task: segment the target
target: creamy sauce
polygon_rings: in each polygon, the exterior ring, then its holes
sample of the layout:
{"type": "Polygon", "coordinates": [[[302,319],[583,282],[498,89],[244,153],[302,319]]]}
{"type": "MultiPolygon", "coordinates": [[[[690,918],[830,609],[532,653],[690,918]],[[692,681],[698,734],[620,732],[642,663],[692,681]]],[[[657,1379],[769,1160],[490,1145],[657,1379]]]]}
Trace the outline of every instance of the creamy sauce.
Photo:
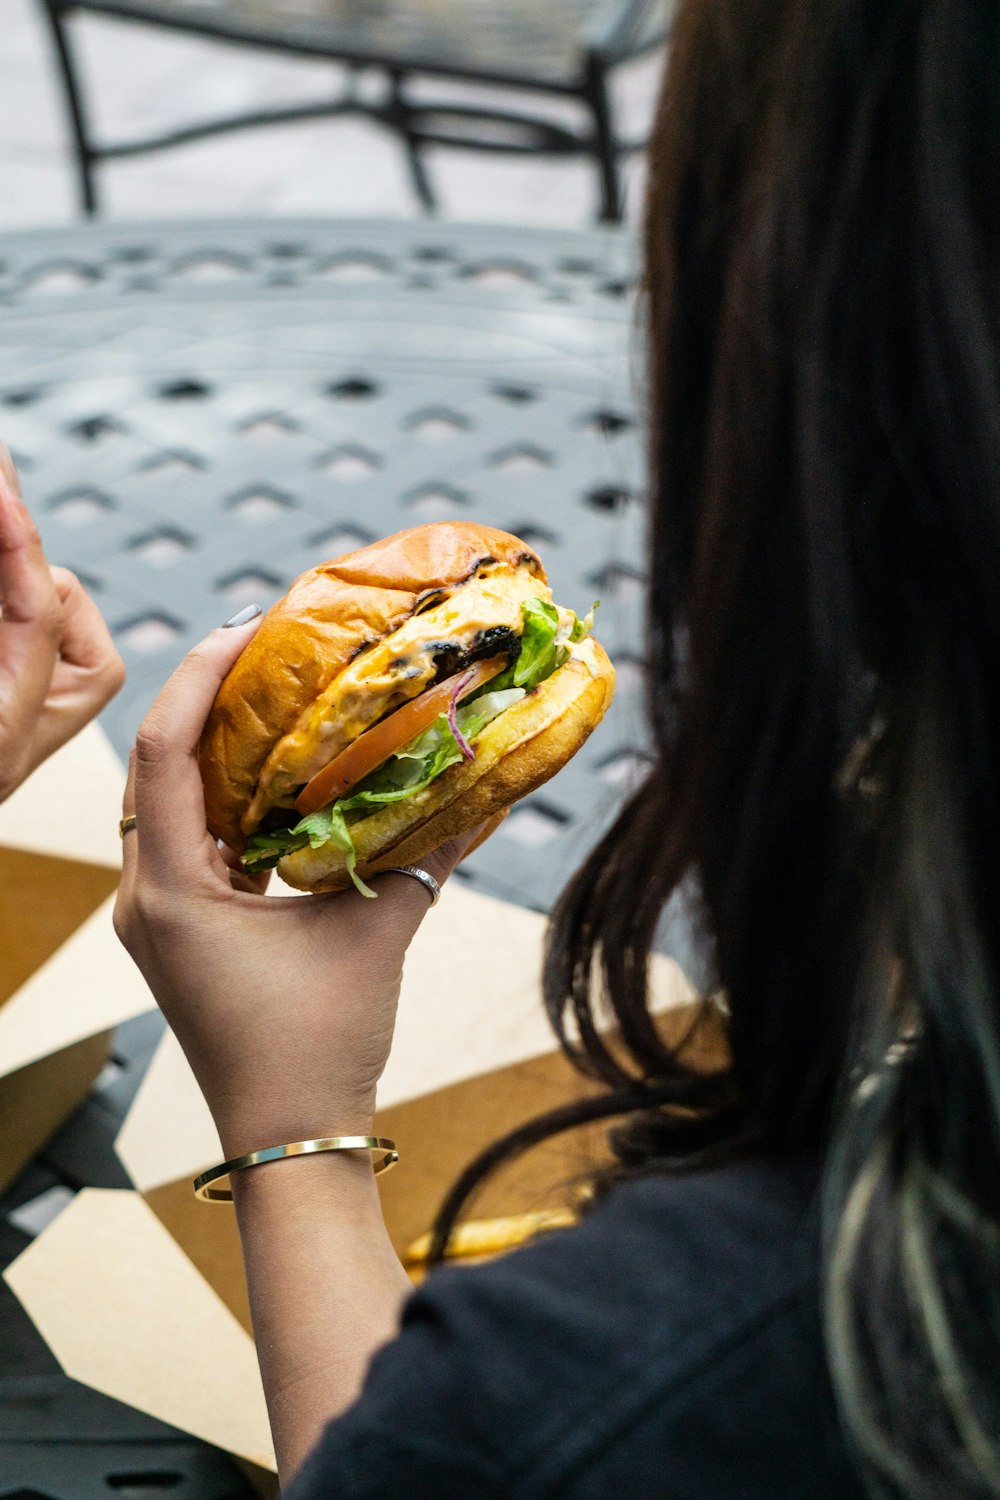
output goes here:
{"type": "Polygon", "coordinates": [[[257,791],[242,821],[245,832],[252,832],[271,807],[291,807],[297,791],[365,730],[390,711],[417,696],[436,675],[435,655],[445,642],[468,650],[482,631],[503,626],[522,633],[521,603],[531,598],[551,599],[551,590],[526,568],[485,568],[441,603],[410,618],[403,626],[354,659],[304,711],[290,732],[277,742],[263,769],[257,791]]]}

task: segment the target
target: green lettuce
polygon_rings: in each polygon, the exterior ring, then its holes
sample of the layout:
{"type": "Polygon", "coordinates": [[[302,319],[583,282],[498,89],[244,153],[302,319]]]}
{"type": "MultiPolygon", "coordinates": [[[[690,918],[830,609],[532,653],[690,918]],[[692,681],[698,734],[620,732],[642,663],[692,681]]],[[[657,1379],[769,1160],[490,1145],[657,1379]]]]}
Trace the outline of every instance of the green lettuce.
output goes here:
{"type": "Polygon", "coordinates": [[[468,703],[459,708],[457,715],[460,730],[468,740],[473,740],[496,718],[503,712],[526,695],[526,689],[519,687],[504,689],[497,688],[494,684],[488,684],[486,691],[468,703]]]}
{"type": "Polygon", "coordinates": [[[527,689],[533,688],[550,676],[563,662],[569,653],[555,644],[559,625],[559,614],[555,605],[539,599],[522,602],[522,614],[524,621],[520,652],[513,669],[513,685],[527,689]]]}
{"type": "MultiPolygon", "coordinates": [[[[356,874],[356,853],[345,814],[368,811],[411,798],[431,784],[445,769],[464,758],[444,713],[434,723],[364,780],[349,796],[316,813],[310,814],[292,828],[255,835],[249,840],[241,862],[251,874],[271,869],[284,857],[307,846],[317,848],[332,841],[346,856],[348,872],[356,888],[365,896],[375,895],[356,874]]],[[[493,719],[525,695],[524,688],[492,692],[457,710],[457,721],[463,736],[473,740],[493,719]]]]}
{"type": "Polygon", "coordinates": [[[596,612],[600,605],[600,601],[595,601],[587,615],[582,619],[573,614],[574,623],[570,632],[569,639],[573,644],[581,641],[591,634],[594,624],[596,612]]]}
{"type": "Polygon", "coordinates": [[[308,835],[310,846],[316,848],[332,842],[345,856],[348,874],[353,884],[360,894],[368,898],[374,898],[376,894],[356,873],[356,851],[345,816],[345,804],[341,801],[333,804],[319,813],[310,815],[298,826],[309,825],[308,835]]]}
{"type": "Polygon", "coordinates": [[[257,833],[248,840],[240,861],[245,870],[251,874],[262,873],[276,866],[280,859],[306,846],[309,842],[308,836],[296,827],[267,833],[257,833]]]}
{"type": "Polygon", "coordinates": [[[240,861],[249,873],[260,873],[272,868],[285,856],[306,847],[319,848],[332,843],[344,853],[349,876],[356,889],[365,897],[374,897],[376,893],[370,889],[356,873],[356,851],[344,813],[344,803],[338,802],[318,812],[308,815],[292,828],[256,835],[249,840],[240,861]]]}
{"type": "Polygon", "coordinates": [[[503,673],[488,685],[490,691],[502,691],[512,687],[519,687],[529,691],[540,684],[565,662],[569,654],[568,649],[555,643],[559,628],[559,612],[553,604],[541,599],[532,599],[521,602],[523,626],[518,657],[503,673]]]}

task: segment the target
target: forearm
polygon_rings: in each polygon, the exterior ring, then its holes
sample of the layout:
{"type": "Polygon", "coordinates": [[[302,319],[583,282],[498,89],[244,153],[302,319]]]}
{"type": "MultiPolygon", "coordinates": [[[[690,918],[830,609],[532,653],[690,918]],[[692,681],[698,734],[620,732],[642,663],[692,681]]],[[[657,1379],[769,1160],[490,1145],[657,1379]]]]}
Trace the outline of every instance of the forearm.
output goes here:
{"type": "MultiPolygon", "coordinates": [[[[273,1145],[315,1138],[318,1131],[366,1135],[371,1129],[376,1087],[389,1054],[405,953],[430,904],[423,884],[395,876],[381,881],[376,902],[351,891],[317,898],[274,899],[233,870],[206,829],[208,818],[201,772],[208,725],[221,690],[260,619],[217,629],[189,654],[162,690],[139,731],[122,808],[133,829],[123,843],[123,871],[115,913],[115,929],[142,969],[194,1072],[219,1131],[224,1160],[273,1145]]],[[[388,1240],[368,1155],[330,1152],[275,1161],[236,1171],[233,1181],[259,1356],[281,1475],[290,1479],[323,1429],[357,1395],[374,1350],[394,1335],[409,1284],[388,1240]]],[[[423,857],[422,869],[444,882],[471,840],[471,834],[423,857]]]]}
{"type": "Polygon", "coordinates": [[[281,1479],[287,1484],[319,1437],[326,1422],[347,1407],[359,1392],[372,1354],[396,1332],[409,1283],[386,1233],[369,1159],[348,1153],[328,1153],[262,1165],[234,1174],[233,1185],[245,1261],[254,1331],[281,1479]]]}

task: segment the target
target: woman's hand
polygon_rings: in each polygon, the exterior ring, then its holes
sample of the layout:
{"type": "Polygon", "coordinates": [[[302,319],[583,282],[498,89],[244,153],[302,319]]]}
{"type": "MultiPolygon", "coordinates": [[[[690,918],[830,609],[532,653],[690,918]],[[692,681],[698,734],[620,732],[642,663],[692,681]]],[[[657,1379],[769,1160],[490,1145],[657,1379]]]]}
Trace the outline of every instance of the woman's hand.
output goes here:
{"type": "MultiPolygon", "coordinates": [[[[371,1133],[376,1087],[390,1048],[405,951],[430,904],[422,884],[396,873],[377,877],[377,901],[351,891],[331,896],[268,897],[261,881],[239,874],[206,830],[205,803],[195,750],[219,685],[255,629],[255,624],[217,630],[190,654],[160,694],[139,732],[125,796],[125,813],[136,815],[137,827],[125,836],[123,878],[115,914],[117,930],[143,972],[191,1064],[217,1124],[225,1157],[309,1137],[371,1133]]],[[[255,1336],[282,1484],[287,1483],[328,1422],[357,1396],[374,1351],[394,1335],[409,1285],[386,1230],[371,1161],[366,1154],[332,1153],[297,1157],[235,1173],[232,1185],[243,1247],[255,1336]]],[[[476,834],[421,861],[442,882],[476,834]]]]}
{"type": "Polygon", "coordinates": [[[98,609],[72,573],[48,566],[35,525],[20,498],[16,472],[5,448],[0,443],[0,801],[10,795],[42,761],[68,741],[108,703],[124,682],[124,667],[98,609]]]}
{"type": "MultiPolygon", "coordinates": [[[[191,652],[160,694],[138,734],[125,799],[125,811],[136,815],[137,827],[125,837],[123,878],[115,915],[117,931],[141,969],[188,1058],[218,1126],[225,1156],[294,1140],[341,1133],[370,1132],[376,1088],[390,1048],[405,951],[430,904],[427,892],[412,878],[390,874],[377,879],[378,900],[365,899],[354,891],[329,896],[275,897],[264,894],[261,883],[236,874],[206,829],[204,797],[195,754],[201,732],[219,686],[256,627],[257,623],[216,631],[191,652]]],[[[422,865],[442,882],[474,835],[425,859],[422,865]]]]}

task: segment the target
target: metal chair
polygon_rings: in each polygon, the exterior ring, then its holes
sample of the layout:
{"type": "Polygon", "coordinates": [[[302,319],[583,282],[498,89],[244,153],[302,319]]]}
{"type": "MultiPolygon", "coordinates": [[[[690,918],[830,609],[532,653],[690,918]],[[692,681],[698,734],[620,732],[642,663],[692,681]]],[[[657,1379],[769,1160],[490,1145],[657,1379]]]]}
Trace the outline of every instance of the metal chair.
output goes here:
{"type": "Polygon", "coordinates": [[[376,120],[401,137],[415,190],[427,212],[437,205],[423,156],[426,145],[442,145],[491,152],[591,155],[599,173],[602,221],[619,221],[623,207],[618,158],[644,144],[616,138],[608,95],[608,74],[616,65],[650,51],[666,39],[671,0],[39,0],[51,26],[71,120],[83,211],[90,216],[98,211],[95,169],[100,162],[179,146],[218,133],[293,121],[359,113],[376,120]],[[348,85],[339,97],[291,107],[218,118],[142,139],[97,144],[92,138],[72,42],[72,17],[86,11],[284,53],[335,60],[351,68],[348,85]],[[407,83],[414,76],[465,81],[582,102],[589,124],[577,131],[552,118],[506,108],[416,101],[407,95],[407,83]],[[353,88],[355,70],[375,67],[388,81],[383,100],[360,99],[353,88]]]}

